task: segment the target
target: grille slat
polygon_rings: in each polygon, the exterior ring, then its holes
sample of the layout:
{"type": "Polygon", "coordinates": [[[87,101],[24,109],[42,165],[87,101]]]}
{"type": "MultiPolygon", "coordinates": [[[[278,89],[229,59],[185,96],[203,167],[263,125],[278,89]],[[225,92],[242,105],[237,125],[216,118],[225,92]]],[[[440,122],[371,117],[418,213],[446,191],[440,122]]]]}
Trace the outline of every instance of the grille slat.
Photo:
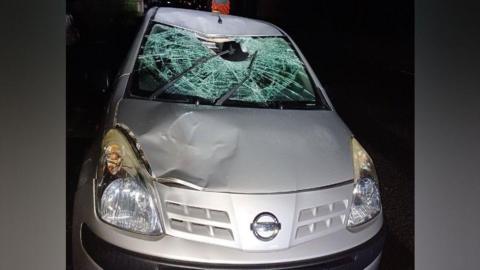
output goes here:
{"type": "Polygon", "coordinates": [[[232,231],[229,217],[227,213],[223,211],[184,205],[172,202],[166,202],[166,210],[171,229],[182,232],[200,236],[217,238],[217,239],[233,241],[234,237],[232,231]]]}
{"type": "Polygon", "coordinates": [[[330,213],[326,215],[321,216],[317,216],[307,220],[297,222],[298,227],[299,226],[306,225],[325,220],[337,217],[345,214],[345,211],[341,211],[341,212],[330,213]]]}
{"type": "Polygon", "coordinates": [[[168,213],[168,215],[169,219],[173,219],[192,223],[196,223],[201,224],[218,227],[226,228],[230,228],[232,224],[228,223],[220,222],[212,220],[202,219],[189,216],[185,215],[181,215],[174,213],[168,213]]]}
{"type": "Polygon", "coordinates": [[[342,200],[310,208],[300,210],[298,214],[297,224],[295,238],[299,239],[316,235],[339,228],[345,224],[346,211],[348,208],[348,199],[342,200]]]}

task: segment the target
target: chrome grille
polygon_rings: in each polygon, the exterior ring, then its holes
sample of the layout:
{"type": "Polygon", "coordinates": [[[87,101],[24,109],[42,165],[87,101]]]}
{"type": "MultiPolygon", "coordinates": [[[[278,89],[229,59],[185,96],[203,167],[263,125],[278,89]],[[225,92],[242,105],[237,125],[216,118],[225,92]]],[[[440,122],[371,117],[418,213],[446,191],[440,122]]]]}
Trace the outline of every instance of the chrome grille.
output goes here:
{"type": "Polygon", "coordinates": [[[303,209],[299,212],[297,222],[297,227],[295,235],[296,239],[308,238],[343,227],[346,221],[346,211],[348,208],[348,199],[342,200],[310,208],[303,209]]]}
{"type": "Polygon", "coordinates": [[[233,241],[234,237],[231,228],[230,219],[227,212],[205,208],[195,207],[172,202],[166,202],[166,210],[168,217],[169,224],[171,229],[200,236],[210,237],[218,239],[233,241]]]}

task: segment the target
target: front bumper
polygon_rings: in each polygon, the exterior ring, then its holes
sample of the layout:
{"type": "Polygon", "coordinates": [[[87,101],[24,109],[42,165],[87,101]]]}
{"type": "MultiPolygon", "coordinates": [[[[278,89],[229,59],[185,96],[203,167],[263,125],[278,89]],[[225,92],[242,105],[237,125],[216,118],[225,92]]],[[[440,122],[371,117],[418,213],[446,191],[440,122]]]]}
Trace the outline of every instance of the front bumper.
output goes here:
{"type": "Polygon", "coordinates": [[[234,195],[195,192],[182,190],[177,192],[173,189],[163,192],[161,198],[183,203],[182,199],[205,204],[210,203],[224,208],[227,212],[232,213],[232,229],[237,240],[239,247],[230,247],[195,239],[187,239],[181,235],[175,235],[172,229],[162,236],[149,237],[131,233],[111,226],[100,220],[95,211],[94,188],[92,181],[86,181],[77,190],[75,201],[73,228],[73,262],[75,269],[162,269],[189,268],[193,269],[220,268],[259,269],[257,268],[280,269],[304,268],[317,269],[376,269],[380,258],[384,235],[382,214],[379,215],[366,226],[355,232],[349,231],[341,224],[336,229],[324,231],[300,243],[295,239],[296,217],[305,204],[318,205],[350,196],[352,187],[347,185],[336,188],[298,194],[284,194],[258,197],[247,195],[239,195],[238,201],[234,195]],[[244,249],[250,243],[259,243],[259,240],[247,239],[253,235],[248,226],[255,215],[262,210],[270,210],[278,215],[282,223],[282,232],[273,241],[266,242],[263,250],[244,249]],[[286,243],[294,243],[285,248],[270,248],[276,241],[281,243],[283,231],[286,243]],[[238,214],[251,209],[252,217],[238,214]],[[242,235],[242,229],[248,230],[242,235]],[[280,216],[291,213],[285,217],[280,216]],[[288,206],[294,209],[288,210],[288,206]]]}
{"type": "Polygon", "coordinates": [[[81,231],[82,245],[83,249],[94,262],[95,264],[104,269],[127,269],[131,270],[138,269],[221,269],[369,269],[378,260],[381,253],[385,237],[385,229],[382,228],[375,236],[366,242],[354,248],[335,254],[324,257],[300,261],[270,264],[246,264],[242,265],[224,264],[195,263],[158,258],[137,253],[115,246],[103,240],[90,230],[87,225],[83,224],[81,231]]]}

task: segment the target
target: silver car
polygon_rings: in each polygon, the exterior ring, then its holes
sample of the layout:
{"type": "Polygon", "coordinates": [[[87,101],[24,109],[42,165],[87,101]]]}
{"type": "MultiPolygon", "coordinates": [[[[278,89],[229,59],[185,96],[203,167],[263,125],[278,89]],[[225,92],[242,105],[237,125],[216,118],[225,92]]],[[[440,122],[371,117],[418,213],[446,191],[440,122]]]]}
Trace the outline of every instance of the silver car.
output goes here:
{"type": "Polygon", "coordinates": [[[83,164],[75,197],[73,228],[73,262],[76,269],[162,269],[166,268],[219,269],[284,269],[299,268],[322,269],[378,269],[385,235],[377,176],[371,158],[338,116],[316,76],[299,49],[286,33],[274,25],[256,20],[199,11],[168,8],[152,8],[147,12],[139,33],[115,82],[102,133],[83,164]]]}

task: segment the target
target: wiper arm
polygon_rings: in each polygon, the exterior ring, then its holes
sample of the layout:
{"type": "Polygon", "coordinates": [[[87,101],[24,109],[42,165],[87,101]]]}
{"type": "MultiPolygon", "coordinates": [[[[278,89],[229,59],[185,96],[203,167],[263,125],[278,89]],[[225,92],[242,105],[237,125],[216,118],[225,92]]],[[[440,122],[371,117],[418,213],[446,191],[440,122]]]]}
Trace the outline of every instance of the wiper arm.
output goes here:
{"type": "Polygon", "coordinates": [[[198,96],[192,95],[186,95],[180,94],[182,95],[176,94],[167,94],[169,95],[164,95],[161,97],[157,97],[157,100],[166,100],[176,102],[188,103],[197,104],[204,104],[213,105],[213,104],[212,100],[198,96]]]}
{"type": "Polygon", "coordinates": [[[172,79],[162,86],[154,90],[152,94],[149,97],[150,100],[153,100],[158,96],[168,89],[183,76],[193,69],[203,64],[212,59],[225,54],[230,53],[234,50],[233,49],[229,49],[213,55],[209,55],[201,58],[196,61],[193,65],[179,73],[175,75],[172,79]]]}
{"type": "Polygon", "coordinates": [[[247,68],[247,74],[239,83],[234,86],[228,91],[226,93],[216,100],[215,105],[221,105],[233,95],[248,78],[250,78],[252,67],[257,55],[257,52],[259,51],[255,51],[255,52],[253,55],[249,65],[247,68]]]}

